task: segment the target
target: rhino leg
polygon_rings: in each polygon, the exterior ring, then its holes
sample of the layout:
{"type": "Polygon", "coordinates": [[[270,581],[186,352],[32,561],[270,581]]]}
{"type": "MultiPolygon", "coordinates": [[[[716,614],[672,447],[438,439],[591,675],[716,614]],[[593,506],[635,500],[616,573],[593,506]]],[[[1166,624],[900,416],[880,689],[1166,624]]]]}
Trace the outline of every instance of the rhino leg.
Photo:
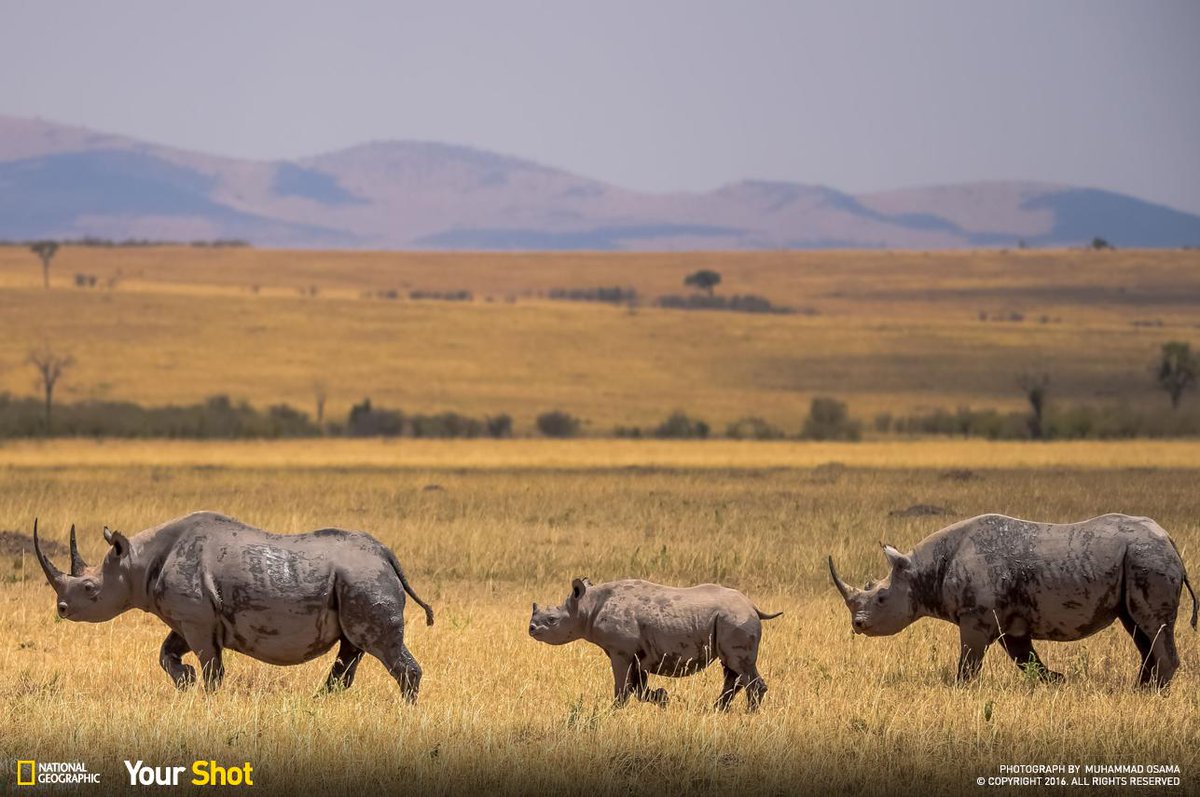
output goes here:
{"type": "Polygon", "coordinates": [[[422,669],[403,642],[403,633],[401,629],[394,637],[382,637],[364,643],[348,633],[353,645],[361,645],[361,649],[378,659],[397,682],[406,701],[411,704],[415,704],[418,698],[422,673],[422,669]]]}
{"type": "Polygon", "coordinates": [[[1137,686],[1148,686],[1153,680],[1153,643],[1150,637],[1140,629],[1127,612],[1122,611],[1119,615],[1122,625],[1130,635],[1139,653],[1139,666],[1137,686]]]}
{"type": "Polygon", "coordinates": [[[1173,625],[1162,625],[1153,635],[1132,619],[1122,614],[1121,619],[1122,623],[1131,636],[1138,649],[1140,662],[1137,685],[1164,688],[1169,684],[1180,664],[1175,642],[1173,625]]]}
{"type": "Polygon", "coordinates": [[[749,711],[757,711],[768,688],[757,670],[758,645],[761,637],[761,623],[755,618],[747,623],[730,622],[723,619],[718,621],[714,636],[717,653],[724,667],[726,675],[724,687],[715,707],[724,711],[738,689],[742,688],[746,690],[749,711]],[[732,694],[730,694],[730,672],[735,674],[732,694]]]}
{"type": "Polygon", "coordinates": [[[355,646],[343,637],[336,657],[322,691],[329,692],[339,689],[343,690],[349,689],[353,682],[357,667],[363,655],[363,651],[355,646]]]}
{"type": "Polygon", "coordinates": [[[382,662],[399,685],[405,699],[411,704],[415,704],[418,698],[422,673],[420,666],[402,641],[388,646],[388,651],[383,654],[374,653],[382,662]]]}
{"type": "Polygon", "coordinates": [[[744,683],[738,673],[723,664],[724,674],[724,682],[721,694],[715,704],[715,708],[720,711],[727,711],[732,701],[743,688],[744,683]]]}
{"type": "Polygon", "coordinates": [[[634,691],[636,683],[635,674],[639,669],[633,657],[617,653],[610,653],[610,660],[614,681],[614,707],[619,708],[624,706],[634,691]]]}
{"type": "Polygon", "coordinates": [[[960,625],[960,657],[957,669],[956,678],[958,682],[965,683],[974,680],[980,673],[984,656],[994,637],[990,629],[971,622],[966,622],[960,625]]]}
{"type": "Polygon", "coordinates": [[[646,670],[640,666],[640,662],[635,660],[630,671],[629,681],[633,692],[637,697],[639,701],[654,703],[663,708],[667,706],[670,698],[664,688],[648,689],[648,676],[646,670]]]}
{"type": "Polygon", "coordinates": [[[193,667],[182,662],[182,656],[191,650],[183,636],[173,630],[167,635],[160,649],[160,664],[173,681],[176,687],[181,690],[191,687],[196,681],[196,673],[193,667]]]}
{"type": "Polygon", "coordinates": [[[1168,686],[1180,664],[1175,642],[1173,625],[1163,625],[1153,639],[1153,653],[1155,660],[1154,676],[1158,687],[1163,688],[1168,686]]]}
{"type": "Polygon", "coordinates": [[[1033,647],[1031,638],[1027,636],[1014,636],[1006,634],[1000,638],[999,642],[1018,668],[1024,670],[1028,667],[1033,667],[1040,680],[1052,682],[1064,682],[1065,678],[1062,673],[1049,670],[1042,661],[1033,647]]]}
{"type": "Polygon", "coordinates": [[[185,627],[181,633],[188,647],[195,652],[201,666],[201,673],[206,691],[214,691],[220,687],[224,676],[224,671],[221,648],[214,636],[213,629],[207,628],[185,627]]]}
{"type": "MultiPolygon", "coordinates": [[[[1157,572],[1135,560],[1128,568],[1125,602],[1125,611],[1149,644],[1149,655],[1143,654],[1143,662],[1138,682],[1145,685],[1152,681],[1160,688],[1168,685],[1179,666],[1179,659],[1174,640],[1174,630],[1183,575],[1171,573],[1170,563],[1162,563],[1157,572]]],[[[1143,652],[1141,643],[1138,651],[1143,652]]]]}
{"type": "Polygon", "coordinates": [[[338,582],[339,621],[344,639],[353,647],[380,660],[399,685],[405,699],[412,705],[417,702],[422,674],[421,668],[404,643],[404,621],[403,616],[405,597],[399,579],[385,577],[377,582],[362,584],[338,582]]]}

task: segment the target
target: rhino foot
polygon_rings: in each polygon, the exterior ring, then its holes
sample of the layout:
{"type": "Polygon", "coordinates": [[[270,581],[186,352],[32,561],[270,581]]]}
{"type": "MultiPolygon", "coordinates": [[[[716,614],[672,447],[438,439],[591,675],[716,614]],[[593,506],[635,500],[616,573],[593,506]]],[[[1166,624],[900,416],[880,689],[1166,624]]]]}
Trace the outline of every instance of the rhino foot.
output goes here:
{"type": "Polygon", "coordinates": [[[661,708],[666,708],[669,701],[669,696],[665,689],[658,688],[653,690],[649,690],[644,698],[645,701],[655,703],[661,708]]]}
{"type": "Polygon", "coordinates": [[[194,686],[197,682],[195,669],[190,665],[181,665],[179,669],[173,678],[175,686],[179,691],[184,691],[194,686]]]}

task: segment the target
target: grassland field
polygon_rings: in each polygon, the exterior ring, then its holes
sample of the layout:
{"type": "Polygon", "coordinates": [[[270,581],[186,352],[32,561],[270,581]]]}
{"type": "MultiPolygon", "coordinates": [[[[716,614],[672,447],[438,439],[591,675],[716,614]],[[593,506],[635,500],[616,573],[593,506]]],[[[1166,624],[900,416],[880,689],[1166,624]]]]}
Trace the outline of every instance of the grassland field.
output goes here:
{"type": "MultiPolygon", "coordinates": [[[[319,466],[313,461],[254,466],[257,453],[197,465],[148,443],[131,464],[69,461],[71,442],[43,446],[41,463],[28,451],[0,466],[0,525],[21,532],[39,514],[48,539],[63,544],[68,524],[79,524],[83,554],[93,563],[103,555],[102,524],[133,531],[200,507],[217,508],[276,531],[300,531],[333,523],[369,530],[397,552],[418,592],[436,607],[438,622],[428,629],[409,611],[408,644],[426,671],[420,704],[409,708],[380,664],[366,660],[351,691],[314,699],[333,653],[307,665],[280,669],[230,653],[223,690],[177,693],[156,662],[164,627],[150,615],[128,614],[102,626],[55,621],[52,594],[31,557],[9,554],[0,586],[0,699],[12,721],[0,723],[0,757],[60,760],[65,749],[88,761],[115,793],[127,779],[121,761],[254,763],[260,792],[336,793],[349,789],[438,792],[641,794],[744,793],[962,794],[1007,763],[1155,763],[1181,766],[1185,794],[1196,794],[1200,716],[1200,646],[1192,630],[1178,624],[1182,669],[1168,692],[1140,692],[1132,688],[1138,657],[1117,625],[1083,642],[1039,645],[1046,662],[1070,677],[1064,686],[1032,682],[997,650],[990,651],[981,680],[967,687],[952,684],[958,634],[951,625],[925,619],[894,638],[855,638],[823,562],[832,552],[845,576],[859,583],[886,572],[877,540],[907,548],[941,525],[987,510],[1065,522],[1112,510],[1152,515],[1169,529],[1194,573],[1200,566],[1200,459],[1167,467],[1123,467],[1121,454],[1143,444],[1123,443],[1059,453],[1054,466],[1028,467],[1017,446],[998,454],[976,441],[948,456],[919,460],[920,441],[878,452],[874,467],[780,465],[772,444],[753,444],[736,467],[687,465],[695,444],[674,443],[674,467],[626,468],[605,448],[621,441],[592,441],[571,455],[532,454],[524,465],[461,455],[480,442],[463,441],[392,464],[319,466]],[[579,574],[600,580],[637,576],[668,583],[720,582],[744,590],[764,609],[786,613],[766,624],[759,666],[771,690],[760,714],[712,712],[721,677],[714,668],[688,679],[654,679],[673,695],[667,710],[640,703],[613,712],[608,659],[584,642],[553,649],[526,636],[530,601],[559,603],[579,574]],[[907,517],[890,514],[919,502],[946,508],[946,517],[907,517]]],[[[578,441],[538,445],[576,449],[578,441]]]]}
{"type": "Polygon", "coordinates": [[[0,390],[34,395],[34,373],[23,363],[27,350],[46,341],[77,361],[60,385],[59,399],[124,399],[146,404],[193,402],[219,392],[263,406],[283,401],[313,413],[315,382],[324,382],[329,393],[328,417],[342,417],[362,397],[410,412],[510,413],[518,434],[530,434],[536,414],[559,407],[584,418],[586,434],[607,434],[617,425],[652,426],[676,408],[705,419],[718,431],[742,416],[757,415],[793,434],[799,431],[813,395],[834,395],[848,402],[852,414],[869,422],[875,414],[970,406],[1015,409],[1023,406],[1017,375],[1027,371],[1051,374],[1050,401],[1166,407],[1166,396],[1153,385],[1152,368],[1161,343],[1178,338],[1200,346],[1200,251],[855,252],[640,254],[448,254],[284,251],[174,247],[102,249],[67,246],[53,260],[52,291],[41,290],[40,263],[22,247],[0,248],[0,390]],[[650,306],[656,295],[684,292],[682,277],[700,267],[722,273],[718,294],[757,293],[780,305],[813,310],[816,314],[774,315],[666,310],[650,306]],[[632,286],[647,304],[635,308],[545,300],[549,289],[632,286]],[[363,299],[363,295],[386,289],[471,290],[471,302],[363,299]],[[74,288],[76,272],[97,275],[99,288],[74,288]],[[992,318],[1020,314],[1024,321],[980,321],[980,313],[992,318]]]}
{"type": "MultiPolygon", "coordinates": [[[[104,553],[103,524],[131,533],[194,509],[216,509],[279,532],[335,525],[366,529],[392,548],[439,619],[428,629],[409,608],[408,644],[426,672],[419,705],[409,708],[380,664],[366,660],[351,691],[314,699],[334,654],[295,668],[273,667],[230,653],[223,690],[176,692],[156,661],[165,628],[151,616],[131,613],[101,626],[56,621],[52,593],[30,556],[10,547],[0,564],[0,761],[83,759],[103,776],[99,793],[122,791],[125,757],[155,764],[252,761],[263,793],[618,794],[1030,794],[1030,790],[976,787],[1005,763],[1173,764],[1183,768],[1181,794],[1200,795],[1200,645],[1191,628],[1178,624],[1181,670],[1167,692],[1135,691],[1136,650],[1118,626],[1080,642],[1038,645],[1043,659],[1069,677],[1064,685],[1037,684],[993,649],[978,683],[956,687],[957,630],[928,619],[889,639],[856,638],[824,566],[829,553],[853,583],[885,575],[880,539],[906,549],[941,526],[985,511],[1064,522],[1112,511],[1151,515],[1170,531],[1193,575],[1200,571],[1200,443],[1191,440],[1051,443],[876,439],[860,443],[529,439],[458,441],[326,439],[224,442],[51,440],[0,443],[0,530],[24,535],[37,515],[48,540],[64,545],[70,523],[79,525],[83,555],[94,563],[104,553]],[[721,581],[784,617],[766,623],[759,667],[770,688],[760,714],[712,712],[721,677],[715,668],[684,680],[653,679],[673,696],[665,711],[643,703],[612,711],[609,662],[585,642],[552,649],[527,637],[529,602],[558,603],[580,575],[596,581],[635,576],[675,584],[721,581]],[[920,503],[946,510],[939,516],[892,514],[920,503]]],[[[1200,252],[793,253],[653,255],[451,255],[65,247],[54,261],[52,291],[41,289],[38,261],[22,248],[0,248],[0,390],[34,394],[24,352],[44,340],[75,355],[61,398],[122,398],[145,404],[193,401],[214,393],[310,409],[315,379],[329,384],[331,416],[363,397],[409,411],[510,412],[525,436],[535,413],[558,407],[586,417],[594,434],[618,424],[653,424],[678,407],[720,425],[752,413],[795,432],[813,394],[839,395],[859,417],[931,407],[1020,407],[1015,374],[1035,367],[1052,372],[1052,400],[1168,406],[1151,384],[1150,364],[1164,339],[1200,340],[1200,252]],[[755,293],[817,314],[760,315],[599,306],[546,301],[548,289],[632,285],[643,297],[682,292],[682,276],[704,266],[723,273],[719,292],[755,293]],[[471,303],[365,299],[364,291],[472,290],[471,303]],[[101,289],[73,288],[75,272],[98,275],[101,289]],[[1025,314],[1022,322],[979,321],[979,314],[1025,314]]]]}

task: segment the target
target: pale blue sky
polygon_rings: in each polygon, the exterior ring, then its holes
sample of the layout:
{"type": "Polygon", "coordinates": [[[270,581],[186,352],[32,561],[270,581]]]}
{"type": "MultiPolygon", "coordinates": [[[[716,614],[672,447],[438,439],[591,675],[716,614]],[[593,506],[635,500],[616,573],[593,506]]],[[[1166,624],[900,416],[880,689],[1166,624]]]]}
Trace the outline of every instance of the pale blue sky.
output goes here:
{"type": "Polygon", "coordinates": [[[1049,180],[1109,188],[1200,213],[1200,3],[1194,2],[784,2],[300,2],[69,2],[4,0],[0,37],[0,113],[65,121],[219,154],[267,158],[307,155],[373,139],[410,138],[466,144],[526,157],[620,185],[650,190],[705,189],[745,177],[821,182],[850,192],[984,178],[1049,180]]]}

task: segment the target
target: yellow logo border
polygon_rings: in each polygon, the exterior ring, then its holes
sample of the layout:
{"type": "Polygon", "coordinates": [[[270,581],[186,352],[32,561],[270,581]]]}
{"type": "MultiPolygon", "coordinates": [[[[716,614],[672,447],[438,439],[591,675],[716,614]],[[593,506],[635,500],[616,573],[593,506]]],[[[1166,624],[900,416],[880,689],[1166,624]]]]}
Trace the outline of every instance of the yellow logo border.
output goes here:
{"type": "Polygon", "coordinates": [[[16,763],[16,774],[17,776],[16,785],[21,786],[31,786],[36,785],[36,760],[18,760],[16,763]],[[22,775],[23,765],[28,765],[29,773],[29,780],[23,780],[22,775]]]}

